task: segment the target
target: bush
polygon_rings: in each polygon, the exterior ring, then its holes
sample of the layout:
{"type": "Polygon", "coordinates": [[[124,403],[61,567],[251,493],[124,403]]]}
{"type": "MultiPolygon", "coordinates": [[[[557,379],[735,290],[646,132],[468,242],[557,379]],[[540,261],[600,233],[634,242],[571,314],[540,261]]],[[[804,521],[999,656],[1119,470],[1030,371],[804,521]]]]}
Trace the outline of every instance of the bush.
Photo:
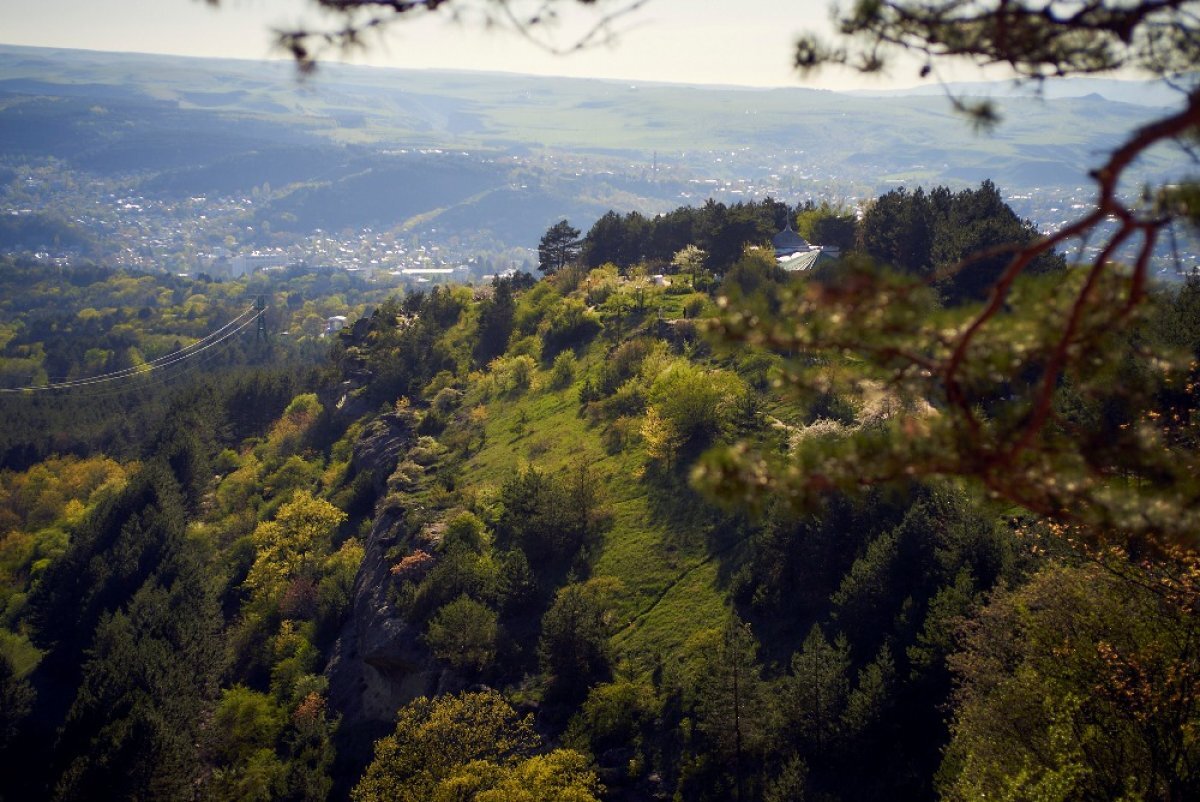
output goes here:
{"type": "Polygon", "coordinates": [[[582,301],[571,298],[563,301],[549,320],[543,335],[543,351],[545,356],[557,353],[567,348],[572,348],[583,345],[601,330],[600,319],[584,305],[582,301]]]}
{"type": "Polygon", "coordinates": [[[413,461],[425,468],[429,467],[436,463],[446,450],[437,440],[429,436],[420,436],[414,446],[408,450],[408,459],[413,461]]]}
{"type": "Polygon", "coordinates": [[[422,466],[411,460],[404,460],[399,463],[387,480],[387,487],[389,492],[405,491],[414,489],[423,477],[425,472],[422,466]]]}
{"type": "Polygon", "coordinates": [[[677,360],[655,378],[649,393],[650,401],[658,413],[678,435],[681,444],[705,442],[718,434],[730,420],[740,400],[748,392],[744,383],[736,374],[721,370],[706,371],[684,360],[677,360]]]}
{"type": "Polygon", "coordinates": [[[552,280],[552,284],[559,294],[565,297],[577,290],[586,279],[589,271],[582,265],[568,265],[555,273],[552,280]]]}
{"type": "Polygon", "coordinates": [[[533,358],[527,355],[521,355],[512,358],[510,365],[510,385],[515,392],[527,389],[531,386],[536,369],[536,363],[533,358]]]}
{"type": "Polygon", "coordinates": [[[619,679],[609,683],[599,684],[590,689],[586,700],[569,724],[564,743],[573,748],[599,755],[607,750],[633,744],[643,735],[652,731],[661,706],[651,683],[630,679],[619,679]]]}
{"type": "Polygon", "coordinates": [[[531,468],[516,475],[502,486],[500,497],[502,511],[495,525],[496,543],[505,548],[516,546],[524,552],[531,565],[544,575],[548,573],[562,573],[581,557],[586,555],[608,514],[601,503],[597,478],[587,464],[581,461],[565,471],[562,478],[552,477],[531,468]]]}
{"type": "Polygon", "coordinates": [[[594,412],[603,418],[612,419],[624,416],[635,416],[640,415],[646,410],[646,396],[640,381],[630,380],[621,385],[611,396],[597,403],[594,412]]]}
{"type": "Polygon", "coordinates": [[[701,317],[709,304],[709,300],[706,295],[698,293],[694,293],[685,300],[683,304],[683,309],[684,317],[689,319],[701,317]]]}
{"type": "Polygon", "coordinates": [[[449,663],[457,669],[480,671],[493,661],[495,656],[498,631],[497,614],[486,606],[466,596],[462,595],[439,610],[430,623],[425,639],[436,657],[449,663]]]}
{"type": "Polygon", "coordinates": [[[591,306],[600,306],[617,289],[618,279],[618,268],[609,262],[590,271],[584,283],[587,303],[591,306]]]}
{"type": "Polygon", "coordinates": [[[551,389],[559,390],[570,386],[573,381],[577,367],[577,361],[574,354],[569,351],[564,351],[555,358],[551,371],[550,384],[551,389]]]}
{"type": "Polygon", "coordinates": [[[535,360],[530,356],[523,355],[501,357],[493,361],[490,365],[495,391],[515,395],[525,391],[532,385],[537,366],[535,360]]]}
{"type": "Polygon", "coordinates": [[[482,549],[485,541],[485,528],[483,523],[477,516],[470,512],[464,511],[449,521],[443,534],[441,542],[441,549],[448,553],[457,550],[464,550],[472,552],[477,552],[482,549]]]}
{"type": "Polygon", "coordinates": [[[517,338],[510,346],[507,352],[509,356],[527,355],[536,361],[540,361],[542,350],[542,344],[540,339],[532,335],[517,338]]]}
{"type": "Polygon", "coordinates": [[[541,742],[532,725],[532,717],[521,718],[498,692],[488,690],[478,693],[467,693],[430,699],[421,696],[398,711],[394,733],[376,742],[374,760],[367,768],[351,797],[356,802],[429,802],[441,781],[468,766],[511,763],[532,755],[541,742]]]}
{"type": "Polygon", "coordinates": [[[560,299],[552,286],[547,282],[538,282],[534,287],[520,297],[518,303],[514,321],[515,337],[519,335],[532,335],[536,333],[542,321],[548,317],[556,307],[560,299]]]}
{"type": "Polygon", "coordinates": [[[611,389],[606,388],[609,394],[626,381],[638,374],[643,362],[651,353],[661,349],[660,345],[654,341],[646,338],[637,338],[626,341],[612,351],[607,360],[606,364],[610,372],[611,389]]]}
{"type": "Polygon", "coordinates": [[[410,621],[419,622],[427,620],[432,613],[457,598],[464,595],[481,602],[492,602],[499,598],[500,584],[500,567],[495,560],[488,556],[462,550],[447,553],[432,569],[416,589],[408,615],[410,621]]]}
{"type": "Polygon", "coordinates": [[[560,589],[542,621],[542,632],[538,647],[539,660],[543,669],[552,679],[552,692],[568,699],[576,698],[597,680],[607,676],[611,657],[610,637],[613,626],[613,616],[609,608],[616,589],[615,580],[607,578],[568,585],[560,589]]]}
{"type": "Polygon", "coordinates": [[[461,402],[463,395],[461,391],[451,387],[444,387],[435,394],[431,402],[431,409],[441,416],[446,417],[458,407],[461,402]]]}

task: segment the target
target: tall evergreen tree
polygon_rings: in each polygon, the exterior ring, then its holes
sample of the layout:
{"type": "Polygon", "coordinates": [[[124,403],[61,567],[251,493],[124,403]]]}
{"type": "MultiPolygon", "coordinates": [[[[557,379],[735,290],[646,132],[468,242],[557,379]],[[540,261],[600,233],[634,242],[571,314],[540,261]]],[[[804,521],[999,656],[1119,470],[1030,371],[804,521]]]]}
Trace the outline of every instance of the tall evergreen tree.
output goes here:
{"type": "Polygon", "coordinates": [[[56,762],[64,767],[54,786],[55,799],[92,799],[98,787],[115,799],[179,799],[191,796],[200,778],[200,758],[197,747],[205,710],[214,699],[223,658],[216,593],[199,559],[189,558],[176,568],[174,580],[165,585],[151,579],[137,591],[124,609],[105,616],[98,625],[83,673],[83,681],[66,719],[56,749],[56,762]]]}
{"type": "Polygon", "coordinates": [[[98,786],[108,788],[119,798],[170,798],[191,789],[198,776],[196,739],[204,708],[213,697],[221,664],[220,613],[214,590],[195,545],[186,541],[182,494],[168,467],[158,461],[143,468],[122,492],[103,504],[79,527],[67,553],[51,566],[30,597],[34,640],[48,652],[32,676],[39,693],[26,748],[41,752],[41,770],[27,773],[25,794],[69,799],[90,797],[98,786]]]}
{"type": "Polygon", "coordinates": [[[769,727],[767,687],[761,677],[761,667],[757,661],[757,643],[748,625],[732,614],[721,634],[715,651],[708,660],[700,679],[697,715],[699,728],[711,741],[721,764],[732,768],[732,798],[738,800],[751,799],[750,790],[755,769],[765,745],[769,727]]]}
{"type": "Polygon", "coordinates": [[[540,240],[538,249],[539,259],[539,270],[548,275],[556,272],[576,260],[581,252],[580,231],[572,226],[564,219],[550,227],[540,240]]]}

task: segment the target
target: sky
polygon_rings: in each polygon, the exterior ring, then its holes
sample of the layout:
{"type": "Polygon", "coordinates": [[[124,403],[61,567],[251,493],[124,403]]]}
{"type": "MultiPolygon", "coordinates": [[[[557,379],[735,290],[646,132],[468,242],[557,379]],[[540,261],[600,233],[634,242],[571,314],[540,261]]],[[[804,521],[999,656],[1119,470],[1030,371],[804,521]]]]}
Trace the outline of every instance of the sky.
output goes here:
{"type": "MultiPolygon", "coordinates": [[[[649,0],[643,7],[619,20],[616,41],[566,55],[554,55],[510,30],[487,29],[478,19],[453,22],[441,11],[419,20],[398,22],[382,35],[368,39],[366,52],[350,59],[354,63],[407,68],[447,68],[648,81],[756,86],[805,86],[834,89],[883,88],[918,84],[915,67],[899,68],[884,79],[864,79],[844,71],[830,70],[804,81],[791,68],[792,48],[797,36],[806,30],[829,31],[830,0],[649,0]]],[[[0,0],[0,42],[21,45],[255,59],[287,57],[272,48],[272,29],[320,19],[309,0],[222,0],[216,9],[202,0],[0,0]]],[[[554,34],[560,46],[573,41],[593,21],[589,9],[575,2],[561,2],[563,21],[554,34]]],[[[958,79],[979,77],[960,73],[948,77],[958,79]]]]}

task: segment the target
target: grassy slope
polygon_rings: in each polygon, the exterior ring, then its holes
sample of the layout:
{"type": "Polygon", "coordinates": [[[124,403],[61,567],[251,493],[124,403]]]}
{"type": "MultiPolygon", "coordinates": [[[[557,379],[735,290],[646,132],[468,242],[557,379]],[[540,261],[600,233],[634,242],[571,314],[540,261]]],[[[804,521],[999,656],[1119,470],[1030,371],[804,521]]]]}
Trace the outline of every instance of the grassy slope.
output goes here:
{"type": "MultiPolygon", "coordinates": [[[[710,560],[709,538],[681,516],[666,517],[640,477],[645,458],[640,444],[631,443],[615,454],[607,454],[601,442],[601,426],[593,426],[579,414],[578,394],[581,377],[571,386],[561,390],[547,390],[549,372],[540,371],[532,389],[518,396],[492,400],[487,404],[486,443],[468,462],[461,480],[482,494],[501,485],[512,473],[529,464],[547,472],[565,468],[582,457],[589,463],[603,485],[603,498],[613,517],[593,566],[593,575],[618,577],[625,589],[617,610],[622,624],[613,641],[621,655],[629,657],[675,651],[697,630],[721,625],[726,609],[724,594],[718,585],[716,560],[710,560]]],[[[602,345],[596,342],[587,358],[595,362],[602,358],[602,345]]]]}

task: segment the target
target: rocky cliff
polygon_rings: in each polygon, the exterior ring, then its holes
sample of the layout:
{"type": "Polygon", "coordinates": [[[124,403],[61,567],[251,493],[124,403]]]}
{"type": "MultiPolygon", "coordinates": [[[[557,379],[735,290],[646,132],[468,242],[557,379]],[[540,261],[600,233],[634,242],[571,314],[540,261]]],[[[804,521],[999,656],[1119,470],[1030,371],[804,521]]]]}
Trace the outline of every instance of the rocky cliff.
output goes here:
{"type": "Polygon", "coordinates": [[[403,619],[390,601],[392,559],[388,556],[403,535],[403,511],[394,498],[386,498],[386,480],[416,439],[410,416],[389,413],[376,419],[365,428],[353,450],[352,467],[356,473],[370,472],[380,498],[371,530],[364,544],[365,554],[354,584],[351,612],[339,635],[327,668],[330,706],[343,717],[339,733],[339,759],[347,766],[362,766],[370,759],[372,742],[390,730],[397,708],[414,698],[446,690],[453,681],[435,661],[420,638],[420,632],[403,619]]]}

